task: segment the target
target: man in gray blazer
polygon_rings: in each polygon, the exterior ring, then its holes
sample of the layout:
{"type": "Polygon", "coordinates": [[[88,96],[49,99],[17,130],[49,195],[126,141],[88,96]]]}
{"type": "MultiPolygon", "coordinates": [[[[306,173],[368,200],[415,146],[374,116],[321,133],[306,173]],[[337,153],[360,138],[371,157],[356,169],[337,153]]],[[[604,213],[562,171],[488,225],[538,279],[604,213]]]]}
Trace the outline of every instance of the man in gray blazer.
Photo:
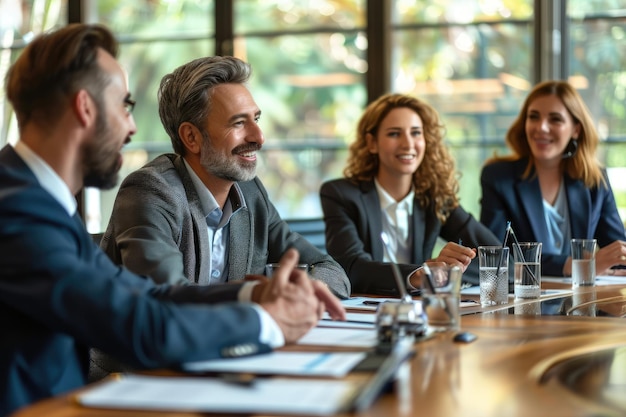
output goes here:
{"type": "Polygon", "coordinates": [[[131,271],[149,276],[159,283],[191,283],[209,285],[241,280],[248,274],[263,275],[267,263],[276,263],[288,248],[295,247],[300,254],[300,262],[309,264],[311,278],[325,282],[334,294],[344,299],[350,295],[350,283],[343,269],[329,256],[322,253],[299,234],[291,232],[269,199],[266,190],[256,175],[257,153],[265,140],[258,123],[261,113],[246,85],[251,72],[250,65],[236,58],[215,56],[196,59],[183,65],[162,79],[159,91],[159,111],[162,122],[171,139],[175,154],[162,155],[127,177],[120,187],[109,223],[101,245],[114,262],[127,266],[131,271]]]}
{"type": "MultiPolygon", "coordinates": [[[[242,284],[247,275],[264,276],[265,264],[279,261],[288,248],[295,248],[300,254],[299,262],[311,265],[311,277],[326,284],[335,295],[345,298],[350,295],[350,283],[343,269],[329,256],[322,253],[298,234],[290,232],[288,225],[281,219],[256,174],[256,153],[265,141],[257,122],[261,113],[245,84],[252,71],[247,63],[232,57],[200,58],[183,65],[162,79],[159,91],[159,112],[164,126],[171,139],[175,154],[161,155],[127,177],[121,184],[107,229],[101,241],[101,247],[113,261],[140,275],[145,275],[159,284],[198,284],[212,288],[213,299],[223,295],[222,301],[233,301],[232,281],[242,284]]],[[[132,369],[98,350],[92,350],[90,379],[97,379],[111,372],[132,369]]],[[[252,299],[253,283],[247,283],[234,295],[239,302],[252,299]]]]}

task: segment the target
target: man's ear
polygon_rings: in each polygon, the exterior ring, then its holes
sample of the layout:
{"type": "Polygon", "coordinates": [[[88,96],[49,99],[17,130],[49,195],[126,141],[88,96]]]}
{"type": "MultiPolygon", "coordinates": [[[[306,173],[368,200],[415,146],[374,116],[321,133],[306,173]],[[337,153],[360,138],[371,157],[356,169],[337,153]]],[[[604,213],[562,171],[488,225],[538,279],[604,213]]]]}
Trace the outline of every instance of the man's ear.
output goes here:
{"type": "Polygon", "coordinates": [[[183,145],[188,152],[194,154],[199,154],[201,149],[202,143],[203,138],[201,133],[196,126],[189,122],[182,122],[178,129],[178,133],[183,145]]]}
{"type": "Polygon", "coordinates": [[[81,89],[73,96],[71,105],[76,117],[83,127],[88,127],[95,123],[97,118],[97,107],[94,101],[90,95],[85,89],[81,89]]]}

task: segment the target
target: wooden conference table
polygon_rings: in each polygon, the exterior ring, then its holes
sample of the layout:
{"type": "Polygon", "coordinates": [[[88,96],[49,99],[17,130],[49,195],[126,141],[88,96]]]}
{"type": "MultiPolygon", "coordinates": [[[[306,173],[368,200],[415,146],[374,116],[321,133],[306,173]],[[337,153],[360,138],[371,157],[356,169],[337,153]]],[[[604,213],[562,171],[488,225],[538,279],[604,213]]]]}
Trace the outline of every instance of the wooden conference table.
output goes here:
{"type": "MultiPolygon", "coordinates": [[[[340,414],[377,417],[412,416],[507,416],[568,416],[626,416],[626,321],[619,318],[626,313],[626,285],[612,285],[581,289],[567,296],[556,295],[538,302],[513,302],[500,308],[464,308],[461,323],[462,329],[476,334],[479,339],[469,344],[453,343],[451,333],[442,333],[415,345],[416,354],[399,373],[394,389],[384,393],[365,412],[340,414]]],[[[15,413],[14,417],[100,417],[195,416],[208,415],[200,413],[123,411],[88,409],[76,405],[71,394],[43,401],[15,413]]],[[[543,284],[545,288],[565,287],[561,284],[543,284]]]]}

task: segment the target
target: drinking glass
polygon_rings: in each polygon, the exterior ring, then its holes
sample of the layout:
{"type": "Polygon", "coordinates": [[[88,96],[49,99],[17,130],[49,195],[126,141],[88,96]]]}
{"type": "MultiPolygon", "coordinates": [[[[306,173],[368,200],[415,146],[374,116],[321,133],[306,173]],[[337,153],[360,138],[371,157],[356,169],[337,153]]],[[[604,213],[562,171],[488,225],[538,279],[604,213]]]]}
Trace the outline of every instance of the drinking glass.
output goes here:
{"type": "Polygon", "coordinates": [[[513,244],[514,262],[514,288],[515,298],[520,299],[533,299],[540,298],[541,292],[541,258],[542,242],[521,242],[513,244]]]}
{"type": "Polygon", "coordinates": [[[509,248],[500,246],[478,246],[479,268],[480,300],[481,306],[486,306],[504,304],[508,303],[508,272],[509,248]]]}
{"type": "Polygon", "coordinates": [[[449,266],[443,262],[426,262],[423,266],[424,273],[421,284],[423,308],[427,317],[429,330],[438,331],[446,331],[450,330],[457,331],[460,329],[460,292],[462,273],[461,267],[456,266],[449,266]]]}
{"type": "Polygon", "coordinates": [[[572,287],[575,288],[582,286],[591,286],[595,285],[596,270],[595,267],[595,260],[597,243],[596,239],[575,239],[577,238],[571,240],[572,266],[572,287]]]}

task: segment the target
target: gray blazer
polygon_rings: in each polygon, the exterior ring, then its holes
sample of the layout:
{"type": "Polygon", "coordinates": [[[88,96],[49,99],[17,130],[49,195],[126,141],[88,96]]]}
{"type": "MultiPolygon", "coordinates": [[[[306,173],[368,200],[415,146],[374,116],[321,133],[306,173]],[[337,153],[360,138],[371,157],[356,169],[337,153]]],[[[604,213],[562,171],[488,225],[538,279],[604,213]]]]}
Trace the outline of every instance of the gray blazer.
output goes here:
{"type": "MultiPolygon", "coordinates": [[[[148,276],[158,283],[186,283],[207,284],[209,276],[209,244],[205,220],[198,195],[181,157],[174,154],[166,154],[158,157],[130,175],[123,181],[116,198],[109,224],[100,245],[114,262],[124,265],[133,272],[148,276]]],[[[245,206],[232,215],[230,222],[229,258],[228,281],[242,280],[246,274],[263,274],[267,263],[278,262],[286,249],[293,246],[300,252],[300,262],[311,265],[313,278],[325,282],[336,295],[342,298],[348,297],[352,288],[343,268],[328,255],[322,253],[299,234],[291,232],[286,222],[282,220],[259,179],[236,183],[245,197],[245,206]]]]}

